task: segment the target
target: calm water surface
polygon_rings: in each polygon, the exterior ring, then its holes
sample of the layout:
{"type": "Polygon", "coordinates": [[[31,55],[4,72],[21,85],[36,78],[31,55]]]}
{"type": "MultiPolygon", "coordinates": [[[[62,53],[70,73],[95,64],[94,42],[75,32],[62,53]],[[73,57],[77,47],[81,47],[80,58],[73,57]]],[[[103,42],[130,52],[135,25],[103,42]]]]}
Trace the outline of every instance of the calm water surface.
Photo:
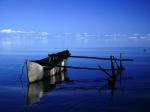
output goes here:
{"type": "MultiPolygon", "coordinates": [[[[75,49],[71,50],[72,55],[98,56],[101,57],[108,57],[111,55],[118,57],[121,52],[124,57],[134,59],[134,62],[123,62],[125,69],[120,76],[113,86],[109,85],[107,81],[108,76],[104,72],[100,71],[79,70],[69,69],[64,73],[60,74],[57,78],[58,82],[52,85],[50,81],[41,81],[37,83],[30,85],[28,84],[26,74],[26,70],[24,66],[23,72],[22,81],[19,80],[20,75],[22,74],[22,70],[24,63],[26,59],[39,59],[47,56],[48,53],[56,52],[60,50],[39,51],[24,53],[19,52],[7,53],[0,53],[0,58],[0,110],[10,112],[22,112],[24,111],[29,112],[33,111],[40,112],[67,112],[110,112],[114,111],[123,112],[135,112],[150,111],[150,55],[150,48],[146,48],[147,50],[145,53],[142,48],[101,48],[97,49],[75,49]],[[63,82],[59,81],[62,75],[70,79],[63,82]]],[[[75,59],[71,58],[67,61],[70,66],[93,67],[98,68],[98,64],[105,68],[110,68],[110,62],[108,61],[93,60],[81,59],[75,59]]]]}

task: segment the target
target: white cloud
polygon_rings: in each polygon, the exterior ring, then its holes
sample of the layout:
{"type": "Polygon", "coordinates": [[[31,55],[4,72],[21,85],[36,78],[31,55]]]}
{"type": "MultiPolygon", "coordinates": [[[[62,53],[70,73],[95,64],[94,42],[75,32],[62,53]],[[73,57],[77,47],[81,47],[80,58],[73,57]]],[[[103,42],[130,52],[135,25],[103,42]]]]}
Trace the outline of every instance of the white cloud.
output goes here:
{"type": "Polygon", "coordinates": [[[15,30],[8,28],[10,29],[4,29],[0,30],[0,33],[19,33],[30,34],[28,33],[33,34],[37,34],[35,33],[40,34],[43,36],[49,35],[48,34],[48,32],[41,32],[29,31],[30,32],[23,31],[15,30]]]}
{"type": "Polygon", "coordinates": [[[128,37],[132,39],[137,39],[137,37],[128,37]]]}
{"type": "Polygon", "coordinates": [[[44,36],[48,35],[48,33],[46,32],[40,32],[41,35],[44,36]]]}
{"type": "Polygon", "coordinates": [[[150,37],[150,34],[147,34],[148,37],[150,37]]]}
{"type": "Polygon", "coordinates": [[[105,34],[104,36],[108,37],[112,37],[114,35],[110,34],[105,34]]]}
{"type": "Polygon", "coordinates": [[[141,39],[146,39],[148,37],[142,36],[138,37],[141,39]]]}
{"type": "Polygon", "coordinates": [[[3,33],[23,33],[23,31],[18,31],[10,29],[2,29],[0,32],[3,33]]]}
{"type": "Polygon", "coordinates": [[[139,36],[141,34],[135,33],[134,32],[133,36],[139,36]]]}

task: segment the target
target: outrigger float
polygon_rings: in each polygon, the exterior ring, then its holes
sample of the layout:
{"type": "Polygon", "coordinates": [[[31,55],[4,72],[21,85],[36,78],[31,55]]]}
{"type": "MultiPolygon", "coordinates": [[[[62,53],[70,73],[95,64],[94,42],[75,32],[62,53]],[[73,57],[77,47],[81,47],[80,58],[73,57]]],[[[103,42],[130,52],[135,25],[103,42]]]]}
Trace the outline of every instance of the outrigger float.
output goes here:
{"type": "Polygon", "coordinates": [[[118,70],[123,70],[124,68],[122,64],[122,61],[134,61],[131,59],[122,59],[121,55],[120,54],[120,59],[113,56],[112,56],[109,58],[92,57],[84,56],[71,56],[71,54],[68,50],[64,50],[64,51],[52,54],[49,54],[48,57],[45,58],[40,60],[29,60],[26,62],[27,74],[28,79],[29,83],[33,83],[34,82],[39,81],[47,77],[50,77],[56,75],[61,72],[65,71],[66,68],[79,69],[97,70],[101,70],[102,71],[109,76],[109,80],[115,80],[115,71],[118,70]],[[67,66],[67,60],[69,57],[72,58],[82,58],[91,59],[106,60],[110,60],[111,62],[111,68],[102,68],[99,64],[98,68],[79,67],[73,66],[67,66]],[[112,74],[111,74],[106,71],[112,71],[112,74]]]}

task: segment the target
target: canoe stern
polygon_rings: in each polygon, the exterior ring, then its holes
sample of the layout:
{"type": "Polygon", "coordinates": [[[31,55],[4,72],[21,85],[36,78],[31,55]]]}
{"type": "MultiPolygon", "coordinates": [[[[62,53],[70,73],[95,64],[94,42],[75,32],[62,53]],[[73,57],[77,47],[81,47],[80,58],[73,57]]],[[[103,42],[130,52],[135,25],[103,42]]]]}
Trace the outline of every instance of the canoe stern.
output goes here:
{"type": "Polygon", "coordinates": [[[35,81],[43,79],[44,75],[44,70],[43,66],[42,66],[39,64],[31,61],[27,61],[26,65],[27,67],[27,71],[28,79],[31,84],[31,82],[35,82],[35,81]]]}

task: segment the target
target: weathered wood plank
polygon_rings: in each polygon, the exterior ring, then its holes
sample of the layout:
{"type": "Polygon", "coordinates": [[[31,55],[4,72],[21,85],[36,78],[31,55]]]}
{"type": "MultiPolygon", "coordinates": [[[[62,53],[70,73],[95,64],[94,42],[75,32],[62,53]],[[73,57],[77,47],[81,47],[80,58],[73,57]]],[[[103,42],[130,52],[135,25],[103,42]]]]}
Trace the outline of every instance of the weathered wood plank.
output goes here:
{"type": "MultiPolygon", "coordinates": [[[[68,57],[75,58],[83,58],[92,59],[105,60],[110,60],[112,59],[110,58],[106,58],[96,57],[84,56],[70,56],[68,57]]],[[[133,59],[120,59],[116,58],[111,60],[117,60],[120,61],[120,60],[123,61],[133,61],[133,59]]]]}
{"type": "MultiPolygon", "coordinates": [[[[87,67],[83,67],[69,66],[64,66],[56,65],[56,67],[61,67],[68,68],[77,69],[81,69],[94,70],[100,70],[111,71],[113,69],[105,68],[93,68],[87,67]]],[[[46,66],[43,68],[47,69],[51,68],[51,66],[46,66]]],[[[119,69],[115,69],[113,70],[117,70],[119,69]]]]}

